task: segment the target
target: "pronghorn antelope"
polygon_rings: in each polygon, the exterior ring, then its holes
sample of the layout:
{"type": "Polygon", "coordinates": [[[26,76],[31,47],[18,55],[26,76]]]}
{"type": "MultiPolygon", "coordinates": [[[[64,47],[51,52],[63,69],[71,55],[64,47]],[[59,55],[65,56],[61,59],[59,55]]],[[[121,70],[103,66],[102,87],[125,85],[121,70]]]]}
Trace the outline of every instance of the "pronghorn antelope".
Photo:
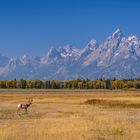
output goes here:
{"type": "Polygon", "coordinates": [[[27,104],[18,104],[17,114],[20,110],[20,109],[24,109],[26,113],[29,106],[30,108],[31,103],[32,105],[33,100],[31,99],[29,99],[27,104]]]}

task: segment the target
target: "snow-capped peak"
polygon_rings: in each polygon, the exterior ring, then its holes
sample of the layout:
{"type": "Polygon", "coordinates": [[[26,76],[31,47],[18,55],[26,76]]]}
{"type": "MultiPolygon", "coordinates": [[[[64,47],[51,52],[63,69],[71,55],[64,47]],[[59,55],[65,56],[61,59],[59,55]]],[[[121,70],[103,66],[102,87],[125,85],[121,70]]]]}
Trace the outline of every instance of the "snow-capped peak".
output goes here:
{"type": "Polygon", "coordinates": [[[31,61],[31,59],[29,55],[28,54],[24,54],[20,59],[21,62],[25,65],[31,61]]]}
{"type": "Polygon", "coordinates": [[[68,44],[63,47],[63,48],[68,51],[73,49],[73,46],[70,44],[68,44]]]}
{"type": "Polygon", "coordinates": [[[99,46],[96,40],[92,39],[94,40],[89,41],[89,42],[86,47],[82,50],[81,55],[82,59],[83,58],[87,56],[97,49],[99,46]]]}
{"type": "Polygon", "coordinates": [[[114,36],[118,34],[121,34],[122,33],[120,29],[118,29],[120,28],[116,29],[116,31],[111,35],[114,36]]]}
{"type": "Polygon", "coordinates": [[[61,55],[59,51],[53,47],[52,47],[47,54],[46,56],[45,54],[45,56],[41,58],[41,63],[45,64],[49,64],[61,59],[61,55]]]}
{"type": "Polygon", "coordinates": [[[87,45],[87,46],[92,47],[93,47],[98,45],[97,41],[93,39],[93,40],[90,41],[87,45]]]}
{"type": "Polygon", "coordinates": [[[59,49],[61,53],[65,55],[69,55],[73,52],[74,48],[72,45],[68,44],[66,45],[63,47],[62,47],[59,49]]]}
{"type": "Polygon", "coordinates": [[[67,58],[78,59],[81,53],[81,49],[76,48],[71,45],[67,44],[69,45],[65,45],[64,47],[59,48],[59,50],[61,54],[61,55],[63,58],[67,58]]]}
{"type": "Polygon", "coordinates": [[[88,48],[92,50],[98,48],[99,45],[98,45],[97,41],[93,39],[94,40],[92,40],[87,44],[86,48],[88,48]]]}
{"type": "Polygon", "coordinates": [[[55,57],[60,58],[61,57],[60,53],[56,48],[52,47],[48,53],[47,56],[49,59],[54,59],[55,57]]]}
{"type": "Polygon", "coordinates": [[[128,41],[137,40],[138,42],[138,38],[134,35],[132,35],[128,37],[128,41]]]}
{"type": "Polygon", "coordinates": [[[123,35],[122,31],[118,28],[112,35],[111,38],[114,39],[120,39],[124,36],[123,35]]]}
{"type": "Polygon", "coordinates": [[[139,46],[140,44],[139,40],[136,36],[132,35],[128,37],[127,40],[129,44],[135,46],[139,46]]]}

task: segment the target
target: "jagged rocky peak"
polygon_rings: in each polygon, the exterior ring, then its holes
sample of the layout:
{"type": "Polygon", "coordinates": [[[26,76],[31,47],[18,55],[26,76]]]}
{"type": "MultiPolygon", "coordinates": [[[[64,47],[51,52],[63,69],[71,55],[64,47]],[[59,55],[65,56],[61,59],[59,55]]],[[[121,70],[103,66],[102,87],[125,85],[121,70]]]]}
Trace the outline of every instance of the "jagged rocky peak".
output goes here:
{"type": "Polygon", "coordinates": [[[16,59],[15,58],[11,58],[8,65],[10,70],[14,69],[16,66],[16,59]]]}
{"type": "Polygon", "coordinates": [[[57,50],[53,47],[52,46],[48,52],[48,54],[51,54],[57,52],[57,50]]]}
{"type": "Polygon", "coordinates": [[[128,38],[129,41],[136,40],[138,41],[139,39],[134,35],[130,35],[128,38]]]}
{"type": "Polygon", "coordinates": [[[137,57],[140,57],[140,44],[139,40],[136,36],[133,35],[129,36],[126,40],[126,41],[124,45],[126,47],[130,54],[129,53],[130,58],[132,56],[135,57],[133,56],[137,57]]]}
{"type": "Polygon", "coordinates": [[[59,50],[61,54],[61,55],[63,58],[67,58],[78,59],[81,53],[81,49],[77,48],[76,48],[73,46],[69,44],[68,44],[63,47],[59,48],[59,50]]]}
{"type": "Polygon", "coordinates": [[[107,49],[111,49],[112,48],[117,49],[119,45],[124,38],[125,41],[125,38],[123,34],[120,29],[117,29],[112,35],[108,37],[108,39],[104,42],[102,46],[107,49]]]}
{"type": "Polygon", "coordinates": [[[26,59],[30,59],[30,56],[27,54],[23,54],[25,55],[21,56],[21,59],[28,60],[26,59]]]}
{"type": "Polygon", "coordinates": [[[20,60],[24,65],[31,62],[31,59],[29,55],[28,54],[24,54],[20,59],[20,60]]]}
{"type": "Polygon", "coordinates": [[[132,35],[128,37],[127,40],[129,43],[132,43],[132,45],[140,45],[140,44],[139,40],[136,36],[132,35]]]}
{"type": "Polygon", "coordinates": [[[47,54],[47,57],[51,59],[52,57],[52,59],[57,56],[58,57],[60,57],[60,53],[56,48],[52,47],[47,54]]]}
{"type": "Polygon", "coordinates": [[[108,39],[106,40],[110,41],[110,40],[114,42],[115,41],[121,41],[124,37],[124,36],[121,30],[119,28],[113,33],[112,34],[112,35],[108,37],[108,39]]]}
{"type": "Polygon", "coordinates": [[[52,47],[45,56],[41,58],[41,63],[45,64],[49,64],[54,62],[60,59],[61,59],[61,55],[59,51],[53,47],[52,47]]]}
{"type": "Polygon", "coordinates": [[[114,37],[123,36],[123,35],[122,31],[118,28],[112,35],[112,37],[114,37]]]}
{"type": "Polygon", "coordinates": [[[89,41],[85,48],[83,49],[81,53],[81,57],[84,58],[90,54],[97,49],[98,49],[99,45],[96,40],[92,39],[94,40],[89,41]]]}
{"type": "Polygon", "coordinates": [[[93,39],[92,40],[91,39],[87,45],[90,46],[96,46],[97,45],[97,41],[93,39]]]}
{"type": "Polygon", "coordinates": [[[86,47],[86,48],[93,49],[97,49],[99,45],[97,41],[93,39],[94,40],[89,41],[89,42],[86,47]]]}
{"type": "Polygon", "coordinates": [[[59,49],[61,53],[65,54],[69,54],[73,51],[74,47],[72,45],[68,44],[66,45],[63,47],[62,47],[59,49]]]}
{"type": "Polygon", "coordinates": [[[73,45],[69,44],[68,44],[63,47],[63,48],[67,50],[72,50],[73,49],[73,45]]]}

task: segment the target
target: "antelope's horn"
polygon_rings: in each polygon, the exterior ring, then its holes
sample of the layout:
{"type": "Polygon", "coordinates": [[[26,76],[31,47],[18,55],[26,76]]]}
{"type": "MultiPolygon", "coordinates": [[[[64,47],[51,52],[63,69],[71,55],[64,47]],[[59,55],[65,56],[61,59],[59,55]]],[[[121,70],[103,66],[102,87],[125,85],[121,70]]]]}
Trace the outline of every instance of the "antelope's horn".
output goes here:
{"type": "Polygon", "coordinates": [[[34,101],[32,100],[34,99],[29,99],[30,102],[34,101]]]}

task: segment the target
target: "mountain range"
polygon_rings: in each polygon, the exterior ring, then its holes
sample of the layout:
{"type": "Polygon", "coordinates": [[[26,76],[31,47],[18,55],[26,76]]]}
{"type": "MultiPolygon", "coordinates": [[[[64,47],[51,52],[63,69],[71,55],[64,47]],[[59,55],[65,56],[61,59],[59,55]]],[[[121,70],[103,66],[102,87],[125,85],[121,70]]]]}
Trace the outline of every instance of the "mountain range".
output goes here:
{"type": "Polygon", "coordinates": [[[0,54],[0,79],[40,79],[44,80],[48,79],[67,80],[81,78],[96,79],[105,78],[103,79],[114,78],[120,79],[139,78],[140,76],[140,39],[133,35],[127,37],[122,33],[120,29],[117,29],[114,33],[107,38],[103,43],[99,43],[95,40],[91,40],[85,47],[77,48],[71,45],[67,45],[63,47],[55,48],[51,48],[45,56],[39,57],[41,56],[32,57],[28,55],[24,55],[19,58],[11,58],[4,55],[0,54]]]}

